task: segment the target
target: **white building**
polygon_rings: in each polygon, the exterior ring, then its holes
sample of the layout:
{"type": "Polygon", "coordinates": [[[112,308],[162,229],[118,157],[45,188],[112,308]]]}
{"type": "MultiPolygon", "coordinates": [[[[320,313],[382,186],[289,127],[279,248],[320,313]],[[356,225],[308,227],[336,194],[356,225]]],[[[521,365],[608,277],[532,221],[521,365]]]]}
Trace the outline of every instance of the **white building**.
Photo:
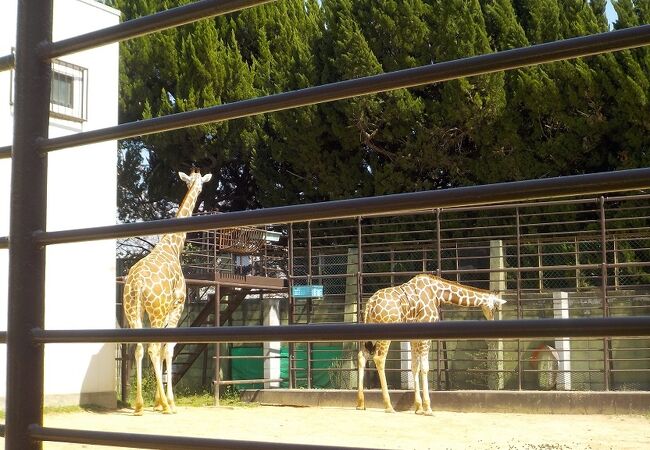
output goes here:
{"type": "MultiPolygon", "coordinates": [[[[115,241],[99,241],[86,243],[50,246],[47,250],[45,325],[47,329],[102,329],[115,327],[115,241]]],[[[47,231],[109,225],[116,222],[116,185],[117,143],[112,141],[49,153],[47,231]]],[[[53,63],[53,71],[49,136],[54,137],[116,125],[118,110],[118,43],[62,57],[53,63]]],[[[46,346],[45,361],[45,405],[95,404],[110,407],[116,405],[115,368],[115,344],[51,344],[46,346]]],[[[59,40],[117,24],[120,12],[94,0],[54,0],[53,41],[59,40]]],[[[12,145],[13,117],[12,91],[13,71],[0,72],[0,146],[12,145]]],[[[2,0],[0,4],[0,56],[10,54],[15,45],[17,0],[2,0]]],[[[10,159],[0,159],[0,236],[8,236],[11,163],[10,159]]],[[[7,330],[8,251],[0,249],[0,330],[7,330]]],[[[0,345],[0,409],[4,409],[6,390],[6,345],[0,345]]]]}

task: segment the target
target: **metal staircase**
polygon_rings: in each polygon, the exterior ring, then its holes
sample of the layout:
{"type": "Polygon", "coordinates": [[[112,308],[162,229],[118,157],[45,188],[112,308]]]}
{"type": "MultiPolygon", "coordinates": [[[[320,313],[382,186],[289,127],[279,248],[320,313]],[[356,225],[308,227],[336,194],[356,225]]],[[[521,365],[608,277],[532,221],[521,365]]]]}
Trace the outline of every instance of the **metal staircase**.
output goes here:
{"type": "MultiPolygon", "coordinates": [[[[204,343],[191,344],[179,343],[175,347],[173,363],[173,383],[177,384],[188,371],[203,352],[207,350],[208,344],[204,343]]],[[[224,296],[228,295],[227,308],[220,313],[220,321],[219,326],[223,326],[231,318],[233,314],[249,293],[247,290],[237,291],[223,288],[224,296]]],[[[215,298],[213,294],[208,301],[191,324],[190,327],[212,326],[214,321],[214,310],[215,298]]]]}

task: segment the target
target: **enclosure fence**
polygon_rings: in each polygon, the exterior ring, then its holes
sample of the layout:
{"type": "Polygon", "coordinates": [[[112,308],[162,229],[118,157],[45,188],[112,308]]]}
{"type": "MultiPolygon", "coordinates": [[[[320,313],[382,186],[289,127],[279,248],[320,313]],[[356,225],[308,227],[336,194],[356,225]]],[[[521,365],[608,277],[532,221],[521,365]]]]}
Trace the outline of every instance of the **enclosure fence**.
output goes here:
{"type": "Polygon", "coordinates": [[[256,342],[279,339],[289,342],[377,339],[412,339],[525,337],[645,336],[650,328],[650,317],[544,320],[471,321],[424,324],[362,325],[350,324],[127,330],[46,330],[44,324],[45,247],[51,244],[171,232],[189,231],[349,217],[445,207],[476,205],[649,188],[650,168],[604,173],[347,200],[180,219],[51,232],[46,230],[47,151],[146,134],[385,91],[650,44],[650,25],[466,58],[263,97],[56,138],[48,138],[48,128],[52,59],[66,54],[130,38],[204,18],[262,4],[267,1],[221,1],[205,0],[66,40],[52,42],[52,1],[19,1],[16,54],[0,57],[0,70],[15,67],[14,145],[0,148],[0,157],[12,159],[10,236],[0,239],[0,246],[10,250],[8,331],[1,339],[7,342],[7,404],[5,434],[7,450],[40,449],[43,440],[160,449],[239,448],[335,448],[331,447],[90,431],[55,429],[43,426],[44,345],[52,343],[93,342],[256,342]]]}
{"type": "MultiPolygon", "coordinates": [[[[289,290],[288,311],[290,323],[356,322],[367,300],[376,290],[404,282],[420,272],[432,273],[468,285],[499,292],[507,302],[500,310],[500,319],[522,319],[633,316],[650,314],[650,229],[649,225],[650,197],[645,193],[457,208],[443,208],[406,214],[290,224],[290,286],[315,284],[324,286],[322,298],[294,298],[289,290]]],[[[430,355],[432,389],[490,389],[588,391],[650,390],[650,342],[647,338],[555,339],[502,340],[499,352],[491,351],[489,341],[434,341],[430,355]]],[[[289,387],[350,389],[356,386],[356,346],[345,343],[314,343],[286,353],[290,363],[289,387]]],[[[393,343],[387,362],[387,385],[403,390],[413,385],[406,343],[393,343]]],[[[444,320],[480,319],[481,311],[441,305],[444,320]]]]}

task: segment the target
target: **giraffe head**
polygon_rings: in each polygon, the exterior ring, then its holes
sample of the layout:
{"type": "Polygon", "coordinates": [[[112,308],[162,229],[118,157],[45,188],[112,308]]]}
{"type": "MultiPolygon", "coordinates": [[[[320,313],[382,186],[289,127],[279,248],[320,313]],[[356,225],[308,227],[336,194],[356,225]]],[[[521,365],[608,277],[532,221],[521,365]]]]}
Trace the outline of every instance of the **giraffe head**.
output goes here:
{"type": "Polygon", "coordinates": [[[203,183],[207,182],[211,179],[212,175],[209,173],[205,175],[201,176],[200,171],[193,169],[189,176],[182,172],[178,172],[179,178],[186,183],[189,190],[193,187],[197,188],[200,191],[202,188],[203,183]]]}
{"type": "Polygon", "coordinates": [[[498,295],[494,293],[490,293],[482,306],[483,313],[488,320],[494,320],[494,310],[507,302],[498,295]]]}

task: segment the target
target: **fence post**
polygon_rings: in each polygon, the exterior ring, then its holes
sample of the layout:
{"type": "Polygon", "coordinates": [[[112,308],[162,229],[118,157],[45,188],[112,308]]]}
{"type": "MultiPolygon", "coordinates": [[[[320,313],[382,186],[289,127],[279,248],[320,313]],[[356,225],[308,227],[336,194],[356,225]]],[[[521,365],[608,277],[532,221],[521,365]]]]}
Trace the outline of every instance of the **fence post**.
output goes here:
{"type": "MultiPolygon", "coordinates": [[[[344,323],[357,323],[358,311],[357,304],[359,279],[358,262],[358,249],[353,247],[347,248],[346,278],[344,312],[344,323]]],[[[356,367],[356,355],[359,349],[356,341],[342,343],[344,361],[343,368],[342,379],[347,380],[347,386],[340,386],[341,389],[347,387],[352,388],[357,388],[357,376],[354,370],[356,367]],[[349,360],[346,356],[350,356],[349,360]]]]}
{"type": "MultiPolygon", "coordinates": [[[[504,389],[504,372],[503,349],[503,339],[488,340],[488,387],[492,390],[500,390],[504,389]]],[[[505,268],[504,248],[502,240],[490,240],[490,290],[499,293],[505,292],[506,288],[506,272],[502,270],[505,268]]],[[[502,312],[499,306],[494,312],[494,317],[497,321],[502,319],[502,312]]]]}
{"type": "Polygon", "coordinates": [[[52,41],[52,1],[22,1],[18,4],[17,19],[14,124],[10,212],[8,299],[6,434],[5,448],[15,450],[42,449],[42,443],[33,441],[30,437],[29,426],[33,424],[42,425],[44,385],[44,347],[33,343],[32,329],[44,329],[45,277],[46,257],[45,248],[35,241],[34,232],[46,230],[47,188],[47,157],[40,152],[39,139],[48,139],[51,71],[51,61],[43,59],[39,47],[52,41]]]}

